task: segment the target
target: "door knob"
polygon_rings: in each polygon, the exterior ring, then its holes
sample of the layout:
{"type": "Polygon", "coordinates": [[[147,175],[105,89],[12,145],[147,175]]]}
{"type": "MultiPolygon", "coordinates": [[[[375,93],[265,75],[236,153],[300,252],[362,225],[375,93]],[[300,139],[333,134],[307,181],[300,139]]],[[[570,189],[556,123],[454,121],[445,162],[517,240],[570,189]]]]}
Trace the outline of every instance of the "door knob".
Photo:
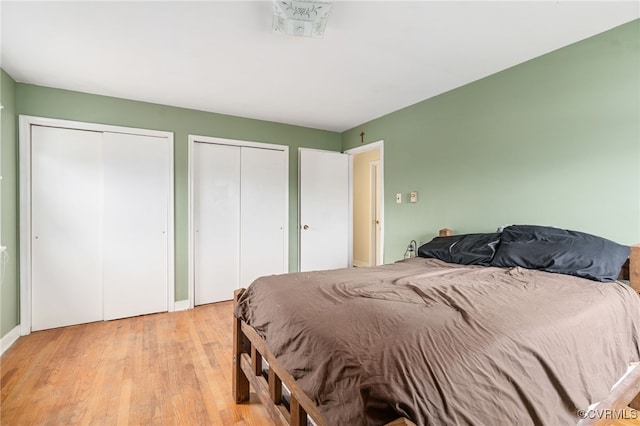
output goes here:
{"type": "Polygon", "coordinates": [[[304,230],[308,230],[309,228],[309,226],[308,225],[304,225],[303,228],[304,230]]]}

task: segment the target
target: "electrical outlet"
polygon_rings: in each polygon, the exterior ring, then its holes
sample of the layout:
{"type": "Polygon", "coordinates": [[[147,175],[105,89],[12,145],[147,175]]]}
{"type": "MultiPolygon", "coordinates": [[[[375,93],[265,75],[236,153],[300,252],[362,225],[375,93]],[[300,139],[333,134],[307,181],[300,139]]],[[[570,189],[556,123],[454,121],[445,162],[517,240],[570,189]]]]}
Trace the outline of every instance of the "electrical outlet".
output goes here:
{"type": "Polygon", "coordinates": [[[418,199],[418,192],[417,192],[413,191],[415,192],[410,192],[410,202],[413,203],[417,203],[418,199]]]}
{"type": "Polygon", "coordinates": [[[402,193],[396,193],[396,203],[398,204],[402,203],[402,193]]]}

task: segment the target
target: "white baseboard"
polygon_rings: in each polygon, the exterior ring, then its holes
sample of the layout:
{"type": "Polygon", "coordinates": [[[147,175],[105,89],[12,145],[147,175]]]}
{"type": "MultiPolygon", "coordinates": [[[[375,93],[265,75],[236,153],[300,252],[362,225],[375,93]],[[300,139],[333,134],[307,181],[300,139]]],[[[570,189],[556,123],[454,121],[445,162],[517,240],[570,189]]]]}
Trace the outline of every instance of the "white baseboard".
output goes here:
{"type": "Polygon", "coordinates": [[[189,300],[187,299],[188,300],[175,301],[174,304],[174,311],[179,311],[188,310],[189,308],[189,300]]]}
{"type": "Polygon", "coordinates": [[[14,344],[21,335],[20,330],[21,329],[20,325],[17,325],[4,336],[0,340],[0,355],[1,355],[14,344]]]}

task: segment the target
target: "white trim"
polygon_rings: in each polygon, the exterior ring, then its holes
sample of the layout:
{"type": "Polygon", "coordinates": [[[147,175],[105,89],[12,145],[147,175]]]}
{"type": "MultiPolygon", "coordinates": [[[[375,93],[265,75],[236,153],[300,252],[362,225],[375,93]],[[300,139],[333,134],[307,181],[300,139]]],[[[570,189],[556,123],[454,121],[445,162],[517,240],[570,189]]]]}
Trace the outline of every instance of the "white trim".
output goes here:
{"type": "Polygon", "coordinates": [[[190,309],[195,308],[195,279],[194,264],[195,260],[194,251],[194,203],[193,182],[194,178],[193,161],[193,152],[195,143],[209,143],[213,144],[283,151],[286,157],[286,181],[285,185],[284,230],[283,236],[284,240],[284,252],[285,272],[289,272],[289,201],[290,197],[289,190],[289,146],[285,145],[267,143],[223,138],[188,134],[188,251],[188,305],[190,309]]]}
{"type": "MultiPolygon", "coordinates": [[[[385,187],[384,180],[384,141],[380,140],[375,142],[349,149],[344,151],[345,154],[349,154],[351,158],[355,155],[376,149],[379,149],[380,153],[379,167],[380,181],[380,220],[381,224],[380,235],[380,252],[381,262],[384,263],[384,242],[385,222],[384,218],[385,204],[385,198],[384,191],[385,187]]],[[[353,216],[352,199],[352,192],[353,182],[352,167],[350,167],[349,179],[350,191],[350,213],[351,221],[353,216]]]]}
{"type": "Polygon", "coordinates": [[[175,292],[175,231],[174,208],[175,201],[174,186],[175,169],[174,164],[174,136],[172,132],[72,121],[32,116],[19,115],[19,160],[20,252],[20,326],[22,335],[28,335],[31,331],[31,243],[31,178],[31,125],[101,132],[120,133],[167,138],[170,146],[168,159],[170,174],[169,178],[168,217],[168,233],[167,240],[168,244],[167,289],[167,309],[169,313],[174,310],[175,292]]]}
{"type": "Polygon", "coordinates": [[[302,227],[301,216],[301,153],[302,147],[298,147],[297,153],[297,170],[298,176],[296,177],[297,185],[297,218],[296,229],[297,251],[297,260],[296,271],[301,271],[301,231],[302,227]]]}
{"type": "Polygon", "coordinates": [[[187,252],[188,273],[187,290],[188,294],[187,299],[189,309],[193,309],[195,306],[195,277],[194,264],[195,260],[194,255],[194,234],[193,205],[194,201],[193,186],[193,151],[196,138],[194,135],[188,134],[187,171],[188,171],[187,182],[188,187],[187,196],[188,210],[187,219],[188,231],[187,252]]]}
{"type": "Polygon", "coordinates": [[[345,154],[354,155],[359,154],[379,148],[381,151],[381,159],[383,158],[382,153],[384,146],[384,140],[374,142],[349,149],[344,151],[345,154]]]}
{"type": "Polygon", "coordinates": [[[352,267],[355,263],[354,254],[354,240],[353,236],[354,234],[353,192],[353,160],[354,156],[350,155],[345,152],[344,154],[348,155],[348,180],[347,184],[348,188],[348,209],[347,214],[348,218],[348,267],[352,267]]]}
{"type": "Polygon", "coordinates": [[[234,146],[257,148],[289,152],[289,146],[285,145],[251,141],[223,138],[189,134],[189,143],[195,142],[234,146]]]}
{"type": "Polygon", "coordinates": [[[121,133],[146,136],[167,137],[173,142],[173,133],[171,132],[147,129],[110,125],[96,123],[82,122],[25,115],[19,115],[20,123],[26,122],[30,125],[34,125],[81,130],[101,132],[121,133]]]}
{"type": "Polygon", "coordinates": [[[0,340],[0,356],[15,343],[21,335],[21,327],[22,326],[18,325],[4,335],[0,340]]]}
{"type": "Polygon", "coordinates": [[[190,302],[187,298],[187,300],[183,300],[177,301],[174,302],[174,312],[187,310],[190,309],[190,302]]]}
{"type": "Polygon", "coordinates": [[[378,232],[378,227],[381,230],[379,215],[382,199],[380,191],[380,159],[369,163],[370,193],[370,219],[371,223],[369,224],[370,240],[369,254],[371,263],[375,266],[382,264],[382,257],[380,241],[380,232],[378,232]]]}
{"type": "Polygon", "coordinates": [[[169,190],[167,214],[167,243],[168,247],[167,272],[167,282],[169,287],[167,292],[168,302],[168,312],[173,312],[175,309],[175,224],[175,189],[174,185],[175,179],[174,140],[174,136],[173,132],[163,132],[167,136],[169,144],[169,153],[168,157],[169,169],[169,190]]]}
{"type": "Polygon", "coordinates": [[[28,335],[31,331],[31,227],[30,199],[31,197],[30,185],[31,133],[31,123],[28,117],[19,116],[19,123],[19,212],[20,224],[19,237],[20,243],[19,247],[20,253],[19,259],[20,293],[20,317],[21,335],[28,335]]]}

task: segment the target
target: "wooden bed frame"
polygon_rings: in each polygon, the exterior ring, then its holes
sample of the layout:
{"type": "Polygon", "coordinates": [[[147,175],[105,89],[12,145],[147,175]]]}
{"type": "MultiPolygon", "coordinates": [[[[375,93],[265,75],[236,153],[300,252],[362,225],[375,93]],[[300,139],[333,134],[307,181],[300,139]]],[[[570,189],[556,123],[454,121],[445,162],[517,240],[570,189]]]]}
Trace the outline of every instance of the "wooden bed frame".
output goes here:
{"type": "MultiPolygon", "coordinates": [[[[330,426],[314,403],[298,386],[294,378],[283,368],[269,349],[263,338],[248,324],[234,317],[233,340],[233,366],[232,391],[236,403],[249,401],[251,385],[276,426],[288,425],[303,426],[308,424],[308,415],[317,426],[330,426]],[[263,377],[263,359],[268,365],[267,377],[263,377]],[[283,400],[283,385],[285,388],[284,393],[289,394],[288,401],[283,400]]],[[[618,410],[630,405],[640,410],[640,364],[612,391],[611,395],[596,406],[597,410],[618,410]]],[[[631,287],[640,294],[640,243],[631,247],[631,255],[623,267],[619,279],[629,280],[631,287]]],[[[612,419],[587,419],[579,425],[608,424],[612,419]]],[[[399,418],[385,426],[416,425],[405,418],[399,418]]],[[[238,289],[234,294],[235,304],[246,289],[238,289]]]]}

